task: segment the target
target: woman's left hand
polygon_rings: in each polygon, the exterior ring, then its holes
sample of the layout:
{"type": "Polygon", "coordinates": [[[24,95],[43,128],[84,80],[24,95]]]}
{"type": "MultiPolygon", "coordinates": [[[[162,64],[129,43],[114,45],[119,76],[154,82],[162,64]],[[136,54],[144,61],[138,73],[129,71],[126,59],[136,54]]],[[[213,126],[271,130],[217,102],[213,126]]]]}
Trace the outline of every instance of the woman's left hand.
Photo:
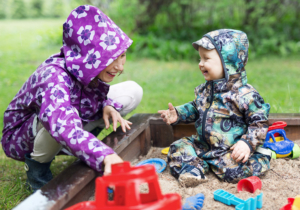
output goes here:
{"type": "Polygon", "coordinates": [[[107,130],[110,126],[109,119],[112,118],[113,125],[113,129],[115,132],[117,127],[117,123],[118,121],[121,125],[123,133],[124,132],[126,132],[126,128],[130,130],[132,128],[129,126],[133,124],[129,121],[122,118],[119,112],[115,110],[112,106],[105,106],[103,109],[103,119],[107,130]]]}

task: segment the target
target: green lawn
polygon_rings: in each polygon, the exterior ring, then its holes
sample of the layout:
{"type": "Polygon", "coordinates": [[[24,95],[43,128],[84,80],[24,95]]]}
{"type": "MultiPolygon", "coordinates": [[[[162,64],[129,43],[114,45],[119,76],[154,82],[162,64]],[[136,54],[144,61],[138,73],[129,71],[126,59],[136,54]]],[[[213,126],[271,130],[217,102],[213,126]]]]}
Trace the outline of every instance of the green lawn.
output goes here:
{"type": "MultiPolygon", "coordinates": [[[[55,45],[49,46],[45,42],[51,35],[53,31],[57,31],[61,26],[64,20],[47,20],[30,20],[0,21],[0,96],[0,128],[2,131],[3,125],[3,114],[7,106],[24,82],[40,63],[52,54],[58,52],[60,47],[55,45]]],[[[139,106],[129,117],[134,113],[154,113],[161,109],[166,109],[168,102],[178,105],[185,103],[194,99],[194,87],[204,82],[199,70],[197,61],[180,61],[166,62],[146,59],[142,58],[139,60],[131,60],[129,54],[125,69],[125,73],[115,79],[114,83],[129,80],[133,80],[139,83],[143,87],[144,93],[143,100],[139,106]]],[[[253,60],[249,59],[247,67],[248,78],[248,82],[254,86],[271,106],[271,113],[295,113],[300,112],[300,94],[298,90],[300,87],[300,61],[299,56],[285,57],[276,57],[272,56],[253,60]]],[[[7,158],[2,150],[0,150],[0,209],[10,209],[16,205],[29,194],[24,188],[26,177],[25,170],[23,170],[23,163],[7,158]]],[[[75,159],[71,157],[57,157],[50,168],[55,176],[75,159]]]]}

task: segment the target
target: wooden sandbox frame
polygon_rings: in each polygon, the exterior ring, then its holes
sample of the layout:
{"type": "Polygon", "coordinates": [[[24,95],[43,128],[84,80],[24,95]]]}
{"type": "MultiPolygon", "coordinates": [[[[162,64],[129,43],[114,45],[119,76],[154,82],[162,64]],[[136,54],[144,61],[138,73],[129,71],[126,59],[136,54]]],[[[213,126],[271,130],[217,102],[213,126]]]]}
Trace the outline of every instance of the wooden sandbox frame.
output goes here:
{"type": "MultiPolygon", "coordinates": [[[[151,146],[160,147],[168,147],[173,141],[185,136],[190,136],[196,133],[196,131],[193,123],[189,124],[180,124],[173,126],[168,125],[163,122],[159,114],[135,114],[129,119],[133,124],[127,133],[123,133],[120,127],[114,132],[108,135],[102,142],[114,149],[114,150],[124,161],[132,161],[142,155],[146,155],[151,146]]],[[[77,160],[38,191],[27,198],[13,209],[17,210],[32,209],[59,210],[66,208],[82,201],[85,201],[95,194],[95,180],[100,174],[90,168],[81,161],[77,160]]],[[[269,119],[269,123],[270,125],[277,121],[284,121],[288,124],[285,130],[287,137],[291,140],[300,140],[300,114],[270,114],[269,119]]]]}

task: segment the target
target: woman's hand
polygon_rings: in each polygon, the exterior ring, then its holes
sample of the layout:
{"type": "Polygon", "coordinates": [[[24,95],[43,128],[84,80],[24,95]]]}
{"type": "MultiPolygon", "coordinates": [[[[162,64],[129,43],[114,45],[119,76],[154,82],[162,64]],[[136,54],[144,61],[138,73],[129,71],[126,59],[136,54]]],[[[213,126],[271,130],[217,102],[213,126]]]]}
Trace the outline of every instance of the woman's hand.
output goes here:
{"type": "Polygon", "coordinates": [[[111,165],[113,164],[122,163],[123,161],[118,155],[114,153],[114,154],[107,155],[104,159],[104,171],[103,175],[110,175],[111,173],[111,165]]]}
{"type": "Polygon", "coordinates": [[[103,109],[103,119],[107,130],[110,126],[109,119],[112,118],[113,124],[113,130],[116,131],[117,126],[117,122],[120,122],[122,129],[123,132],[126,132],[126,128],[130,130],[132,128],[129,126],[133,124],[131,122],[126,120],[122,118],[119,112],[115,110],[112,106],[105,106],[103,109]]]}
{"type": "Polygon", "coordinates": [[[171,124],[176,122],[178,118],[177,112],[176,111],[173,105],[171,104],[173,103],[170,103],[168,104],[169,108],[168,110],[159,110],[158,113],[160,113],[162,118],[164,119],[162,120],[168,124],[171,124]]]}
{"type": "Polygon", "coordinates": [[[244,160],[241,162],[245,163],[248,159],[250,155],[250,151],[251,153],[249,146],[243,141],[238,141],[237,143],[233,145],[230,149],[233,150],[231,157],[237,162],[244,160]]]}

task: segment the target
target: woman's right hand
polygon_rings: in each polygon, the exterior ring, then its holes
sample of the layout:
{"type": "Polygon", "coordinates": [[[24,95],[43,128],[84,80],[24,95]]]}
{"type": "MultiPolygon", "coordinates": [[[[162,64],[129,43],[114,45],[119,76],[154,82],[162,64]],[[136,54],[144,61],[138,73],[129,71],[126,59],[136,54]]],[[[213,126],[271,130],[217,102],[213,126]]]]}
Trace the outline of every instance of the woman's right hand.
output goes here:
{"type": "Polygon", "coordinates": [[[113,154],[108,155],[105,157],[103,163],[104,161],[104,171],[103,175],[110,175],[111,173],[111,165],[113,164],[122,163],[123,161],[117,154],[113,153],[113,154]]]}
{"type": "Polygon", "coordinates": [[[171,124],[176,122],[178,118],[178,117],[177,113],[173,105],[171,104],[173,103],[170,103],[168,104],[169,108],[168,110],[159,110],[158,113],[160,113],[163,120],[165,122],[168,124],[171,124]]]}

